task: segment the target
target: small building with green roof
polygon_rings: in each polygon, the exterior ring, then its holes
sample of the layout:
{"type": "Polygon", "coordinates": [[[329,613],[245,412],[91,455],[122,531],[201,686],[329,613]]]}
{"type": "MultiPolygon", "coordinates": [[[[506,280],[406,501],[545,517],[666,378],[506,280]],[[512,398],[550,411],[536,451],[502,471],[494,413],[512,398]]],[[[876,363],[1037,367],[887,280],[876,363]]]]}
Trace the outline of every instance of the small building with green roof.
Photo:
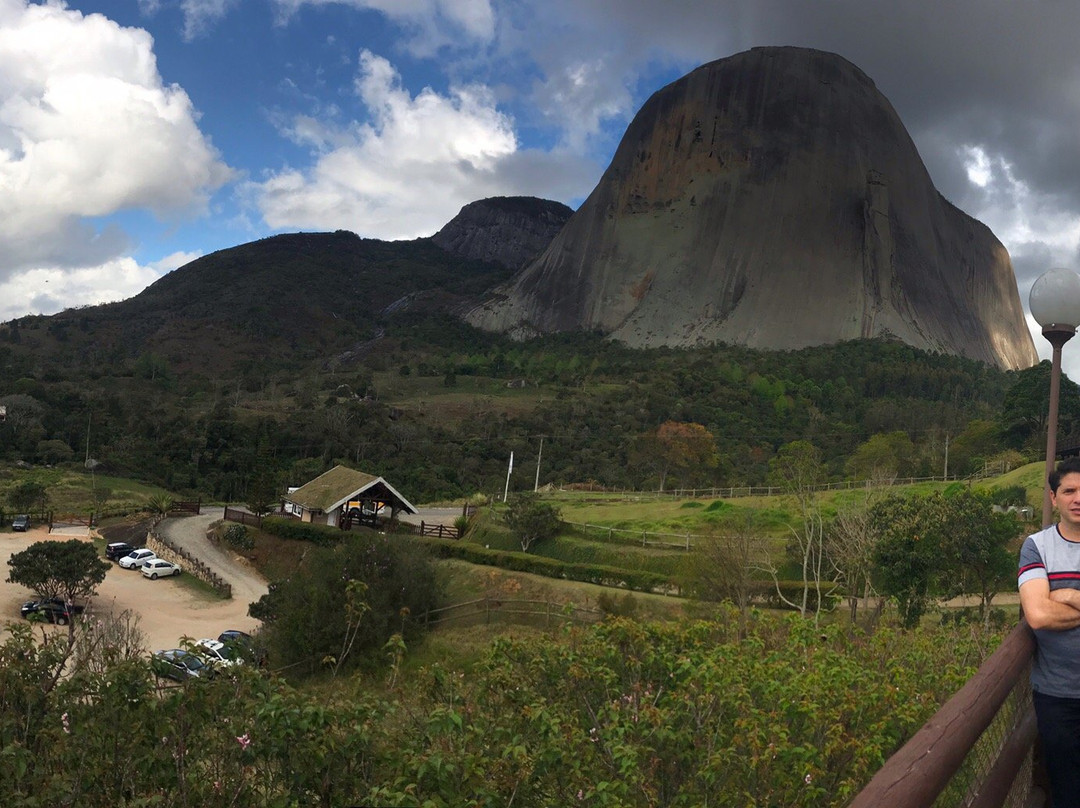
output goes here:
{"type": "Polygon", "coordinates": [[[412,514],[418,513],[417,509],[382,477],[338,465],[288,494],[284,498],[289,510],[302,521],[335,526],[348,527],[354,522],[374,524],[389,510],[389,519],[393,520],[403,511],[412,514]]]}

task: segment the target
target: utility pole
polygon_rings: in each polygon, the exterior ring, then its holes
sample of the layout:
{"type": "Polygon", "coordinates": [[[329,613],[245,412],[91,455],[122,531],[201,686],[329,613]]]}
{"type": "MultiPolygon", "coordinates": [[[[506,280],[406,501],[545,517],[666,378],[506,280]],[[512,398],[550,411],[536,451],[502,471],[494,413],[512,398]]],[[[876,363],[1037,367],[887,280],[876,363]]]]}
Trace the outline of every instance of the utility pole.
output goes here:
{"type": "Polygon", "coordinates": [[[943,481],[948,481],[948,459],[949,439],[949,435],[950,434],[946,433],[945,440],[944,463],[944,472],[943,481]]]}
{"type": "Polygon", "coordinates": [[[508,496],[508,490],[509,482],[513,467],[513,451],[511,451],[509,461],[505,487],[504,488],[504,504],[507,500],[508,496]]]}
{"type": "Polygon", "coordinates": [[[536,475],[534,485],[534,493],[538,492],[538,486],[540,471],[540,467],[542,455],[543,443],[544,439],[542,435],[541,438],[540,445],[537,462],[536,475]]]}

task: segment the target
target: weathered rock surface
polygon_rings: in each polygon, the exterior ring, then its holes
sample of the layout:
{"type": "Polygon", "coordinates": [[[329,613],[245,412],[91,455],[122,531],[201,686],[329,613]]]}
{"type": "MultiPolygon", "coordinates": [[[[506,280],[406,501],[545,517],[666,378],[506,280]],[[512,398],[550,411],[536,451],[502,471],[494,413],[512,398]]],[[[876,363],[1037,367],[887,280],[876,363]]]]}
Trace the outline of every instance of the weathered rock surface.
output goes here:
{"type": "Polygon", "coordinates": [[[531,197],[496,197],[477,201],[464,206],[458,215],[432,237],[432,241],[447,251],[463,258],[497,263],[512,269],[520,269],[534,259],[548,246],[572,215],[572,209],[558,202],[531,197]]]}
{"type": "Polygon", "coordinates": [[[759,48],[702,66],[654,94],[635,117],[599,185],[540,257],[467,317],[480,327],[522,335],[594,328],[636,347],[727,342],[762,348],[794,348],[888,334],[920,348],[967,356],[1010,369],[1036,363],[1008,253],[987,227],[953,206],[936,191],[914,145],[889,102],[862,71],[835,54],[796,48],[759,48]]]}

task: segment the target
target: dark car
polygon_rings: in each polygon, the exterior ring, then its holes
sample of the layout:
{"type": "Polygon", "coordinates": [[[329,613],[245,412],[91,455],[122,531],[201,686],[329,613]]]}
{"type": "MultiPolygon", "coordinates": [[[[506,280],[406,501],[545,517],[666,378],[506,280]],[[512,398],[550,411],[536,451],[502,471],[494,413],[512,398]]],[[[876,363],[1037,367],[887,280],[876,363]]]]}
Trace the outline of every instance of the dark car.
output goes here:
{"type": "Polygon", "coordinates": [[[201,658],[192,652],[182,649],[171,649],[155,652],[151,657],[151,666],[154,672],[158,677],[171,679],[182,682],[192,679],[208,678],[212,676],[214,670],[201,658]]]}
{"type": "Polygon", "coordinates": [[[48,622],[60,625],[66,625],[76,616],[85,611],[83,606],[66,602],[58,597],[38,600],[28,601],[21,606],[22,617],[29,619],[36,614],[48,622]]]}
{"type": "Polygon", "coordinates": [[[136,548],[132,545],[126,542],[114,542],[107,545],[105,551],[106,558],[116,561],[132,552],[136,548]]]}
{"type": "Polygon", "coordinates": [[[217,639],[229,649],[235,651],[239,657],[259,667],[265,667],[268,663],[268,655],[266,650],[256,639],[246,632],[232,629],[221,632],[217,639]]]}
{"type": "Polygon", "coordinates": [[[15,516],[12,522],[12,530],[15,531],[26,532],[30,527],[30,517],[25,514],[15,516]]]}

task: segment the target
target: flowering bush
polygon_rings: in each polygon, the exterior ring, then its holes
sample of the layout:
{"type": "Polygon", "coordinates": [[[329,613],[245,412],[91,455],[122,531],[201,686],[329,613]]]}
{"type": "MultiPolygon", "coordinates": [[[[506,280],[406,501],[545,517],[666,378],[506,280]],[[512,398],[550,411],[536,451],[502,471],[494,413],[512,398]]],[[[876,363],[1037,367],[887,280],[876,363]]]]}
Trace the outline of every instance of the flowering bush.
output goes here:
{"type": "Polygon", "coordinates": [[[818,629],[800,618],[752,615],[742,640],[734,613],[722,620],[653,625],[617,619],[589,628],[569,628],[555,637],[496,640],[483,660],[468,671],[398,669],[396,689],[378,691],[369,681],[301,689],[246,668],[213,680],[166,686],[155,683],[145,660],[119,657],[103,669],[76,668],[58,678],[67,646],[50,635],[36,642],[30,627],[16,623],[0,646],[0,805],[286,806],[371,804],[393,806],[672,806],[727,805],[844,806],[892,752],[966,680],[993,645],[967,627],[851,634],[834,627],[818,629]]]}

